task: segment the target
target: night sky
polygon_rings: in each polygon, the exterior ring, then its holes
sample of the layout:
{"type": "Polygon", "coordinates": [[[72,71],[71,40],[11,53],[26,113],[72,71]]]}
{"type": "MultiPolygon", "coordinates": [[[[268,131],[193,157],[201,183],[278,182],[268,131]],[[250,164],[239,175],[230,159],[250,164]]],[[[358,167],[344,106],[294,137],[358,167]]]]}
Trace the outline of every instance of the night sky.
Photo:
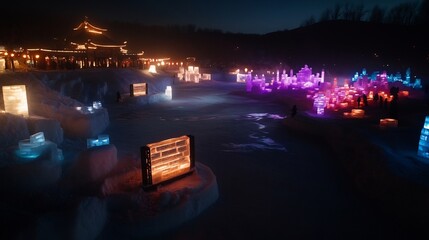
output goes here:
{"type": "Polygon", "coordinates": [[[226,32],[263,34],[279,30],[292,29],[298,27],[306,20],[313,16],[318,20],[322,12],[327,9],[333,9],[336,3],[343,5],[347,3],[354,5],[363,4],[368,11],[376,4],[387,10],[391,7],[402,3],[413,2],[419,3],[419,0],[351,0],[347,1],[329,0],[318,1],[310,0],[255,0],[251,1],[245,0],[183,0],[179,1],[163,0],[144,0],[142,1],[119,1],[115,3],[107,2],[102,3],[89,1],[40,1],[36,3],[18,3],[16,8],[28,8],[41,13],[52,11],[75,15],[81,17],[88,16],[90,20],[104,19],[134,21],[150,25],[185,25],[192,24],[199,28],[219,29],[226,32]]]}

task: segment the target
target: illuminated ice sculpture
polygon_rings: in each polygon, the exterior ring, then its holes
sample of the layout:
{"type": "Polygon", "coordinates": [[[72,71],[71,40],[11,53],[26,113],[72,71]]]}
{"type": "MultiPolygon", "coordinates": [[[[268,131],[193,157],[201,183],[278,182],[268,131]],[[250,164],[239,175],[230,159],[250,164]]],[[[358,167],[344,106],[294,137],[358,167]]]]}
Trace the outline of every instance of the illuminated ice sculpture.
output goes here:
{"type": "Polygon", "coordinates": [[[429,116],[425,116],[425,121],[422,129],[421,132],[418,149],[418,156],[420,156],[429,159],[429,116]]]}
{"type": "Polygon", "coordinates": [[[171,86],[167,86],[165,92],[165,94],[170,101],[172,98],[172,87],[171,86]]]}
{"type": "Polygon", "coordinates": [[[148,72],[149,70],[149,73],[157,73],[156,66],[157,65],[150,65],[149,68],[148,72]]]}
{"type": "Polygon", "coordinates": [[[45,139],[44,134],[43,132],[39,132],[30,136],[30,138],[19,141],[18,145],[19,147],[17,154],[19,157],[26,158],[30,158],[30,159],[39,157],[41,154],[43,150],[43,149],[39,147],[45,144],[45,139]]]}
{"type": "Polygon", "coordinates": [[[29,113],[28,112],[28,106],[27,101],[26,86],[24,85],[12,85],[8,86],[2,86],[3,98],[4,102],[5,112],[6,112],[17,115],[21,115],[25,117],[28,117],[29,113]]]}
{"type": "Polygon", "coordinates": [[[92,105],[93,109],[101,109],[102,107],[102,105],[100,101],[93,101],[93,107],[92,105]]]}
{"type": "Polygon", "coordinates": [[[324,110],[327,104],[326,98],[323,93],[318,93],[315,98],[314,101],[313,105],[316,109],[316,111],[318,115],[322,115],[324,114],[324,110]]]}
{"type": "Polygon", "coordinates": [[[150,189],[159,184],[164,182],[171,181],[187,174],[193,172],[195,164],[194,155],[194,137],[191,135],[184,135],[179,137],[167,139],[159,142],[151,143],[141,147],[142,177],[143,188],[150,189]]]}
{"type": "Polygon", "coordinates": [[[133,96],[140,96],[147,95],[148,93],[148,87],[147,83],[133,83],[135,84],[130,84],[130,95],[133,96]]]}
{"type": "Polygon", "coordinates": [[[98,135],[98,139],[92,138],[87,139],[87,148],[90,148],[99,146],[108,145],[110,144],[109,135],[104,134],[98,135]]]}

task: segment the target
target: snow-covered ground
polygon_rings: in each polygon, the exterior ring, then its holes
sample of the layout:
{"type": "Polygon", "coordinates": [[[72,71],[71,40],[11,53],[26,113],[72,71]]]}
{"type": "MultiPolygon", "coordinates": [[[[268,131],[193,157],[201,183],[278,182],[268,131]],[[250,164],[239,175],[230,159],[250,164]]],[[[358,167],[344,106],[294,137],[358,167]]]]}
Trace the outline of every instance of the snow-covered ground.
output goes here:
{"type": "Polygon", "coordinates": [[[317,238],[332,239],[413,239],[420,235],[429,236],[425,223],[429,213],[428,164],[417,157],[417,145],[427,108],[423,94],[400,100],[399,128],[383,129],[378,126],[379,118],[387,113],[375,106],[368,106],[364,119],[343,119],[340,113],[329,113],[322,119],[313,114],[312,103],[300,92],[280,92],[275,94],[255,95],[245,92],[245,85],[228,80],[224,77],[214,76],[215,80],[196,83],[179,82],[171,73],[152,74],[133,69],[52,72],[7,73],[0,75],[0,85],[27,84],[30,116],[27,120],[15,116],[2,117],[0,173],[1,185],[2,235],[9,238],[26,239],[224,239],[313,239],[317,238]],[[196,172],[171,184],[162,186],[153,192],[146,192],[141,189],[140,148],[146,144],[191,133],[195,138],[196,172]],[[46,157],[49,161],[23,162],[13,156],[18,141],[28,136],[38,129],[50,129],[51,153],[60,148],[65,159],[46,157]],[[101,101],[104,109],[93,121],[76,114],[71,108],[90,105],[94,101],[101,101]],[[110,135],[110,145],[99,151],[87,153],[86,138],[101,133],[110,135]],[[129,84],[138,82],[149,82],[149,97],[129,97],[129,84]],[[169,84],[173,89],[173,100],[166,99],[164,91],[169,84]],[[298,114],[295,118],[288,117],[293,104],[298,105],[298,114]],[[124,101],[116,103],[116,91],[121,91],[124,101]],[[44,121],[34,119],[34,115],[43,116],[44,121]],[[56,126],[59,121],[63,131],[56,126]]]}

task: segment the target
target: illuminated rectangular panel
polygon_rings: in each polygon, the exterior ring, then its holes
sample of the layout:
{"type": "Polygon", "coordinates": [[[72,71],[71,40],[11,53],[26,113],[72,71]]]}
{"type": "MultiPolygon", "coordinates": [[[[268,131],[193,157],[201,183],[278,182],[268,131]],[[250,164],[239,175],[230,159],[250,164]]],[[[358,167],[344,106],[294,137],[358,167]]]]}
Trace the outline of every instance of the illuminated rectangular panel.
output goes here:
{"type": "Polygon", "coordinates": [[[161,183],[175,179],[193,171],[195,163],[194,156],[194,140],[192,135],[185,135],[178,137],[169,139],[149,144],[145,146],[141,147],[142,175],[143,179],[142,183],[144,188],[149,188],[161,183]]]}
{"type": "Polygon", "coordinates": [[[24,117],[28,117],[28,107],[27,103],[26,86],[24,85],[12,85],[8,86],[2,86],[3,98],[4,102],[5,112],[6,112],[17,115],[23,115],[24,117]]]}
{"type": "Polygon", "coordinates": [[[365,113],[364,110],[360,109],[352,109],[351,112],[351,116],[357,118],[363,118],[365,113]]]}
{"type": "Polygon", "coordinates": [[[398,120],[390,118],[382,118],[384,119],[380,119],[380,127],[397,127],[398,125],[398,120]]]}
{"type": "Polygon", "coordinates": [[[130,95],[133,96],[140,96],[147,95],[148,93],[148,87],[147,83],[135,83],[130,85],[130,95]]]}

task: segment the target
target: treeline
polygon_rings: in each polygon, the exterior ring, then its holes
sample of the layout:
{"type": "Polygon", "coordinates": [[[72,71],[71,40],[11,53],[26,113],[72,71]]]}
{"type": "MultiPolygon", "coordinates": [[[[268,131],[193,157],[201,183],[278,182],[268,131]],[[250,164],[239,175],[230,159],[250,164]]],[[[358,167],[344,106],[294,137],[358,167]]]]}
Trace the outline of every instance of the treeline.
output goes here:
{"type": "Polygon", "coordinates": [[[375,23],[380,23],[404,25],[429,25],[429,0],[422,0],[418,1],[401,3],[388,9],[384,9],[377,5],[374,6],[370,9],[365,8],[363,4],[357,4],[345,3],[341,4],[337,3],[331,8],[324,10],[318,18],[311,16],[307,19],[303,21],[301,25],[302,27],[311,25],[315,23],[335,20],[364,21],[375,23]]]}

